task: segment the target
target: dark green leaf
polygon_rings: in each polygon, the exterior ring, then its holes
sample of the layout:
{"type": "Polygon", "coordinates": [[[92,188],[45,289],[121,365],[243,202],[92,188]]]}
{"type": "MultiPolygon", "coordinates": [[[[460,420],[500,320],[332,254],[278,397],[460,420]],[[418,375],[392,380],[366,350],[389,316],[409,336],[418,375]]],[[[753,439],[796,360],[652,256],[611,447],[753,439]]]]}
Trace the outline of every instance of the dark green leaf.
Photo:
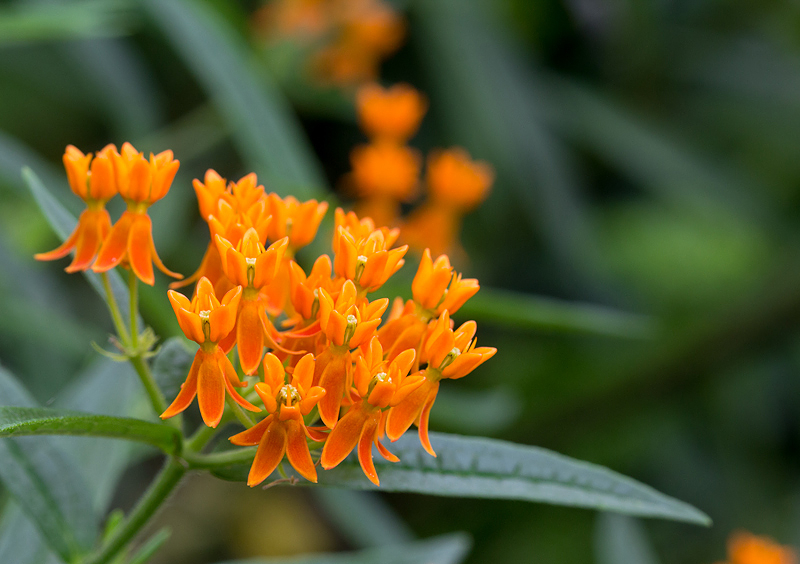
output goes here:
{"type": "Polygon", "coordinates": [[[471,545],[469,538],[464,534],[453,534],[407,544],[385,546],[354,553],[328,554],[311,555],[303,557],[279,558],[258,558],[245,560],[229,561],[220,564],[421,564],[457,564],[463,561],[471,545]]]}
{"type": "Polygon", "coordinates": [[[459,311],[459,315],[492,323],[534,330],[569,333],[582,333],[627,338],[651,338],[656,328],[654,321],[646,316],[634,314],[592,304],[578,303],[502,290],[483,288],[478,294],[467,302],[459,311]]]}
{"type": "Polygon", "coordinates": [[[207,6],[202,3],[179,0],[142,0],[144,6],[186,62],[230,126],[241,153],[251,167],[282,192],[290,191],[300,199],[319,196],[326,185],[321,169],[288,103],[277,89],[265,79],[258,80],[248,66],[246,48],[233,30],[228,28],[224,21],[213,17],[207,6]]]}
{"type": "Polygon", "coordinates": [[[641,524],[634,519],[622,515],[602,514],[598,516],[595,531],[595,548],[597,564],[658,564],[658,560],[641,524]]]}
{"type": "MultiPolygon", "coordinates": [[[[91,504],[91,496],[80,472],[72,460],[51,437],[22,437],[0,441],[0,479],[15,500],[36,525],[45,541],[63,560],[68,561],[91,547],[97,534],[98,520],[91,504]]],[[[0,405],[34,406],[35,402],[11,375],[0,368],[0,405]]]]}
{"type": "Polygon", "coordinates": [[[152,365],[153,376],[165,397],[170,398],[176,397],[189,372],[194,356],[194,352],[190,350],[186,339],[182,337],[174,337],[167,340],[162,346],[152,365]]]}
{"type": "Polygon", "coordinates": [[[336,525],[340,533],[353,545],[360,548],[408,543],[414,538],[413,533],[390,506],[378,493],[328,488],[315,488],[316,499],[322,508],[336,525]]]}
{"type": "MultiPolygon", "coordinates": [[[[32,170],[26,167],[22,173],[25,181],[39,206],[57,235],[63,242],[75,228],[77,221],[50,193],[32,170]]],[[[130,314],[129,295],[127,286],[122,279],[117,271],[113,270],[107,273],[111,288],[121,312],[125,325],[129,326],[130,314]]],[[[101,278],[98,274],[91,271],[85,271],[84,274],[97,293],[105,300],[106,295],[101,278]]],[[[138,327],[144,327],[143,321],[139,318],[138,327]]]]}
{"type": "Polygon", "coordinates": [[[124,13],[125,3],[93,0],[83,1],[54,5],[32,3],[3,7],[0,11],[0,44],[35,41],[119,35],[125,33],[130,20],[130,15],[124,13]]]}
{"type": "MultiPolygon", "coordinates": [[[[422,448],[416,436],[410,432],[389,447],[402,461],[392,464],[376,454],[375,465],[381,481],[380,490],[385,491],[423,493],[428,495],[521,500],[596,509],[646,517],[656,517],[706,525],[711,524],[708,516],[690,505],[669,497],[641,483],[600,466],[576,460],[538,447],[519,445],[499,440],[431,433],[431,441],[438,454],[437,458],[430,457],[422,448]]],[[[334,469],[320,472],[318,484],[356,489],[377,489],[364,477],[356,456],[352,455],[334,469]]],[[[219,455],[219,462],[228,461],[214,468],[214,473],[225,479],[245,481],[256,446],[219,455]]]]}
{"type": "Polygon", "coordinates": [[[176,453],[180,442],[179,432],[173,427],[136,419],[71,412],[64,412],[47,408],[9,407],[0,407],[0,437],[15,437],[35,435],[62,435],[107,437],[147,443],[171,454],[176,453]]]}

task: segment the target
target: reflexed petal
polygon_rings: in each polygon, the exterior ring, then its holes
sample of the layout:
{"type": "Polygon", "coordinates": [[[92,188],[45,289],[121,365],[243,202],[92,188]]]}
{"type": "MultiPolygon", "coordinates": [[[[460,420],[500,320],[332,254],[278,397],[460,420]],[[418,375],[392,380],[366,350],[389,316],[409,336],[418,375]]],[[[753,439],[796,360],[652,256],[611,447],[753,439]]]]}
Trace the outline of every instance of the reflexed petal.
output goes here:
{"type": "Polygon", "coordinates": [[[435,395],[439,387],[439,383],[426,379],[422,385],[411,393],[401,402],[390,410],[387,417],[386,432],[391,441],[395,441],[403,435],[420,414],[428,399],[431,394],[435,395]]]}
{"type": "Polygon", "coordinates": [[[421,444],[430,455],[434,457],[437,456],[431,445],[428,432],[429,418],[430,412],[435,401],[438,390],[438,387],[437,390],[429,396],[428,400],[422,410],[419,422],[419,436],[421,444]]]}
{"type": "Polygon", "coordinates": [[[259,444],[255,458],[248,477],[248,486],[252,487],[257,485],[264,481],[276,468],[283,458],[286,448],[287,437],[286,432],[285,425],[274,417],[263,435],[259,444]]]}
{"type": "Polygon", "coordinates": [[[375,485],[379,485],[379,480],[374,465],[372,453],[372,445],[375,440],[378,423],[380,419],[380,412],[376,411],[371,414],[369,420],[365,422],[360,438],[358,446],[358,457],[361,467],[365,474],[375,485]]]}
{"type": "Polygon", "coordinates": [[[356,446],[362,433],[365,424],[371,416],[358,406],[347,412],[333,429],[326,439],[321,458],[321,464],[323,468],[330,469],[340,464],[356,446]]]}
{"type": "Polygon", "coordinates": [[[129,261],[132,269],[138,278],[143,282],[149,285],[154,285],[154,276],[151,251],[153,247],[152,238],[152,224],[148,214],[136,214],[131,226],[127,249],[129,261]]]}
{"type": "Polygon", "coordinates": [[[337,421],[348,378],[347,372],[351,363],[349,352],[342,354],[337,354],[326,366],[319,382],[319,386],[325,389],[326,393],[318,404],[320,416],[323,421],[328,427],[333,428],[337,421]]]}
{"type": "Polygon", "coordinates": [[[104,242],[91,269],[96,272],[105,272],[116,266],[126,256],[131,225],[135,216],[132,213],[125,211],[113,227],[104,242]]]}
{"type": "Polygon", "coordinates": [[[215,428],[221,419],[224,411],[225,401],[225,378],[221,372],[219,365],[213,357],[208,357],[207,361],[202,363],[199,369],[197,384],[197,388],[198,402],[203,420],[207,426],[215,428]]]}
{"type": "Polygon", "coordinates": [[[247,300],[241,302],[241,307],[238,315],[236,328],[237,334],[237,345],[239,354],[240,364],[244,373],[250,375],[256,372],[262,357],[264,345],[264,335],[259,314],[259,308],[262,307],[258,301],[247,300]]]}
{"type": "Polygon", "coordinates": [[[85,270],[89,268],[98,250],[102,243],[100,236],[102,227],[97,222],[103,220],[102,216],[97,213],[90,210],[85,210],[81,215],[79,221],[79,226],[80,234],[76,242],[76,253],[71,264],[65,270],[70,273],[85,270]]]}
{"type": "Polygon", "coordinates": [[[64,257],[75,247],[76,243],[79,238],[81,229],[81,222],[79,221],[71,235],[57,248],[48,252],[35,254],[34,259],[43,261],[56,260],[64,257]]]}
{"type": "Polygon", "coordinates": [[[270,415],[252,427],[230,437],[229,440],[232,444],[239,446],[253,446],[258,444],[274,418],[272,415],[270,415]]]}
{"type": "Polygon", "coordinates": [[[180,391],[170,406],[160,415],[161,419],[165,419],[170,418],[185,410],[191,403],[197,393],[197,379],[200,366],[206,359],[206,355],[202,350],[198,350],[195,356],[186,380],[181,386],[180,391]]]}
{"type": "Polygon", "coordinates": [[[306,441],[306,434],[303,429],[304,425],[300,422],[291,420],[284,423],[288,431],[286,455],[292,466],[304,477],[308,480],[315,483],[317,482],[317,475],[313,460],[311,458],[308,445],[306,441]]]}

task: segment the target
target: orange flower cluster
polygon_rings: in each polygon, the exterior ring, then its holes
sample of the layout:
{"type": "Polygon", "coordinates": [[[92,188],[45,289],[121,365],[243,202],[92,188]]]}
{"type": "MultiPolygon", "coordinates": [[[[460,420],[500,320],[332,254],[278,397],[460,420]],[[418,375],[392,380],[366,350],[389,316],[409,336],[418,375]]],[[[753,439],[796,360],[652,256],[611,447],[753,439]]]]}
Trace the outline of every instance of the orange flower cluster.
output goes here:
{"type": "Polygon", "coordinates": [[[309,60],[311,73],[321,83],[347,87],[373,80],[377,77],[380,62],[399,48],[405,36],[405,22],[390,4],[382,0],[276,0],[264,6],[253,17],[259,34],[272,41],[288,40],[308,45],[312,50],[309,60]]]}
{"type": "MultiPolygon", "coordinates": [[[[361,88],[357,95],[357,114],[362,129],[370,138],[370,144],[356,147],[351,153],[352,172],[347,179],[359,200],[357,204],[359,213],[372,217],[381,224],[390,225],[400,223],[400,204],[411,202],[417,196],[421,166],[421,158],[419,152],[404,145],[416,132],[427,109],[427,100],[408,84],[397,84],[385,90],[374,83],[361,88]]],[[[446,150],[432,151],[428,156],[426,178],[427,200],[410,213],[403,226],[403,240],[413,247],[419,249],[430,248],[434,253],[461,252],[458,240],[462,217],[482,202],[487,196],[494,179],[493,167],[484,162],[472,160],[465,150],[457,147],[446,150]]]]}
{"type": "Polygon", "coordinates": [[[150,285],[154,284],[153,262],[165,274],[177,278],[182,276],[167,269],[158,256],[152,237],[152,224],[147,212],[148,207],[165,196],[171,185],[180,164],[169,150],[146,158],[129,143],[125,143],[119,152],[114,145],[108,145],[94,156],[90,153],[85,155],[73,145],[67,147],[63,159],[71,190],[87,204],[87,208],[81,215],[74,231],[61,246],[52,251],[35,255],[36,260],[53,260],[62,258],[75,249],[74,260],[65,268],[67,272],[85,271],[90,268],[96,272],[105,272],[118,265],[132,270],[140,280],[150,285]],[[127,209],[113,226],[104,205],[118,193],[127,204],[127,209]]]}
{"type": "Polygon", "coordinates": [[[733,534],[728,541],[728,560],[725,564],[797,564],[798,560],[796,552],[792,548],[780,545],[767,537],[757,536],[747,532],[741,531],[733,534]]]}
{"type": "Polygon", "coordinates": [[[394,442],[416,421],[423,446],[433,455],[428,435],[428,417],[442,379],[463,377],[497,352],[494,348],[475,346],[476,323],[469,321],[455,329],[449,316],[480,289],[477,281],[455,274],[446,255],[433,260],[426,250],[413,284],[413,299],[404,304],[399,298],[384,324],[389,299],[370,300],[368,295],[381,287],[403,265],[407,246],[395,247],[399,229],[378,228],[372,220],[336,209],[332,247],[335,256],[321,255],[308,273],[293,260],[295,250],[313,240],[327,206],[314,201],[302,202],[265,193],[253,174],[231,184],[210,170],[203,181],[194,181],[200,208],[213,238],[199,271],[191,278],[199,280],[191,300],[171,290],[168,295],[185,335],[200,345],[185,384],[162,418],[172,417],[186,409],[197,395],[203,422],[215,428],[224,414],[226,394],[234,404],[267,417],[230,439],[235,445],[259,445],[247,482],[254,487],[271,474],[285,457],[306,480],[317,481],[317,473],[307,439],[323,444],[320,462],[324,469],[336,467],[358,444],[358,457],[367,478],[379,484],[372,458],[373,443],[387,460],[397,460],[380,441],[385,435],[394,442]],[[241,372],[258,380],[250,394],[236,390],[245,386],[226,356],[236,344],[241,372]],[[284,330],[279,332],[274,325],[279,319],[284,330]],[[319,417],[322,427],[310,426],[319,417]]]}

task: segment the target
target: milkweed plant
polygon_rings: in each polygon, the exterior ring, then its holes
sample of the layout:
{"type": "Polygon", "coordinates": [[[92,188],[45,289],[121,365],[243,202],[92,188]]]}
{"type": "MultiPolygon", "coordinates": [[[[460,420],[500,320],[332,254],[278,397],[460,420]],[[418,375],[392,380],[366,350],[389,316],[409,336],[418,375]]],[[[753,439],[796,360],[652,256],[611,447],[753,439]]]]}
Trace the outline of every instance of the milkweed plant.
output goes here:
{"type": "MultiPolygon", "coordinates": [[[[3,371],[0,386],[6,405],[0,408],[0,478],[54,555],[70,564],[142,563],[148,560],[168,537],[163,530],[144,538],[149,522],[188,473],[206,473],[251,487],[339,488],[537,502],[708,525],[705,513],[610,470],[535,447],[496,440],[434,432],[429,421],[440,389],[479,370],[494,374],[491,359],[504,351],[500,343],[480,344],[478,323],[461,315],[461,308],[481,290],[478,280],[469,276],[468,254],[459,241],[463,216],[486,199],[494,179],[494,168],[458,147],[431,151],[426,159],[408,144],[428,109],[428,99],[407,83],[384,88],[375,82],[379,60],[395,49],[403,34],[401,23],[384,8],[375,8],[364,23],[348,17],[336,21],[336,40],[315,48],[311,65],[322,83],[357,85],[356,110],[367,142],[351,151],[349,172],[340,183],[342,193],[356,199],[353,210],[272,190],[251,173],[232,181],[227,171],[210,169],[190,186],[175,182],[180,155],[165,147],[148,156],[123,140],[100,148],[67,146],[62,159],[70,189],[87,206],[75,219],[31,170],[23,171],[30,190],[64,244],[34,256],[39,261],[68,261],[65,271],[84,274],[104,302],[115,331],[105,346],[94,344],[96,353],[133,368],[148,399],[147,414],[115,416],[33,405],[19,383],[3,371]],[[61,466],[47,441],[18,438],[31,435],[75,435],[137,442],[162,452],[163,467],[130,510],[94,520],[86,518],[86,504],[65,502],[61,485],[71,479],[67,462],[61,466]],[[194,189],[200,218],[207,224],[207,248],[195,272],[185,278],[166,266],[159,255],[149,208],[178,191],[194,189]],[[139,284],[153,286],[160,275],[172,281],[157,307],[173,312],[182,335],[157,335],[139,310],[139,284]],[[378,297],[399,287],[390,283],[400,269],[410,270],[410,299],[378,297]],[[157,376],[165,368],[182,373],[179,389],[157,376]],[[106,205],[119,197],[125,209],[114,219],[106,205]],[[412,210],[409,205],[424,193],[424,201],[412,210]]],[[[299,4],[277,2],[260,16],[261,28],[319,33],[331,27],[316,11],[325,3],[311,2],[299,13],[299,4]]],[[[731,546],[732,561],[746,562],[736,555],[782,550],[740,535],[731,546]]],[[[407,549],[408,562],[431,561],[442,543],[407,549]]]]}

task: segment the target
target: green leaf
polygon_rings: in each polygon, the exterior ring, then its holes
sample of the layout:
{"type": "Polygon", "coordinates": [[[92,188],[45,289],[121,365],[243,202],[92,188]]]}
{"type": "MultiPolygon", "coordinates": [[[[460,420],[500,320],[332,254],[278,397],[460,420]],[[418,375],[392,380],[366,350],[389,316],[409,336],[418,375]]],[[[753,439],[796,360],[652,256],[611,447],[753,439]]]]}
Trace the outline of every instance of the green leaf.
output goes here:
{"type": "Polygon", "coordinates": [[[165,397],[170,398],[176,397],[187,377],[194,357],[194,351],[189,350],[187,340],[182,337],[172,337],[162,345],[158,354],[155,358],[152,367],[152,372],[155,380],[165,397]]]}
{"type": "MultiPolygon", "coordinates": [[[[91,496],[82,475],[72,460],[51,437],[20,437],[0,441],[0,478],[8,491],[34,523],[49,547],[64,560],[69,561],[91,548],[98,532],[98,520],[91,504],[91,496]]],[[[35,402],[12,376],[0,368],[0,404],[33,407],[35,402]]]]}
{"type": "MultiPolygon", "coordinates": [[[[71,234],[77,224],[77,220],[56,200],[31,169],[25,167],[22,172],[23,177],[34,198],[58,237],[63,241],[71,234]]],[[[114,296],[120,309],[125,325],[130,327],[130,305],[127,285],[115,269],[106,273],[114,296]]],[[[105,302],[106,295],[100,275],[91,271],[82,272],[91,285],[105,302]]],[[[137,322],[139,327],[145,327],[140,317],[137,322]]]]}
{"type": "Polygon", "coordinates": [[[573,302],[503,290],[482,288],[480,292],[463,305],[457,314],[484,322],[525,329],[564,333],[592,334],[613,337],[641,339],[653,337],[657,327],[654,320],[646,316],[624,312],[611,308],[590,304],[573,302]]]}
{"type": "Polygon", "coordinates": [[[327,554],[310,555],[303,557],[279,558],[258,558],[245,560],[229,561],[218,564],[421,564],[458,564],[464,560],[472,543],[468,536],[462,533],[449,535],[441,536],[426,540],[405,544],[385,546],[353,553],[327,554]]]}
{"type": "Polygon", "coordinates": [[[225,22],[218,18],[203,3],[180,0],[142,0],[143,5],[185,61],[230,126],[239,150],[249,166],[281,192],[290,192],[301,199],[321,196],[326,183],[320,167],[288,103],[277,89],[264,77],[259,80],[248,66],[249,55],[241,40],[225,22]]]}
{"type": "Polygon", "coordinates": [[[11,407],[0,407],[0,437],[15,437],[35,435],[61,435],[107,437],[146,443],[156,447],[169,454],[177,454],[180,443],[180,436],[177,430],[173,427],[136,419],[62,411],[45,408],[11,407]]]}
{"type": "Polygon", "coordinates": [[[659,562],[641,524],[634,519],[622,515],[600,514],[597,519],[595,531],[595,551],[597,564],[658,564],[659,562]]]}
{"type": "Polygon", "coordinates": [[[317,502],[335,525],[340,533],[353,545],[360,548],[401,544],[411,542],[414,537],[413,533],[385,500],[378,493],[328,488],[313,488],[317,502]]]}
{"type": "Polygon", "coordinates": [[[0,11],[0,45],[36,41],[120,35],[126,33],[130,22],[130,14],[125,12],[126,2],[99,0],[84,0],[79,2],[67,3],[59,5],[32,3],[3,7],[0,11]]]}
{"type": "MultiPolygon", "coordinates": [[[[375,464],[381,483],[378,489],[366,479],[354,453],[333,470],[319,472],[319,485],[400,492],[409,492],[443,496],[521,500],[595,509],[646,517],[654,517],[707,525],[711,522],[708,516],[692,506],[660,493],[641,483],[600,466],[580,461],[537,447],[514,444],[500,440],[431,433],[431,440],[438,457],[430,457],[420,445],[416,434],[409,433],[388,447],[401,459],[399,463],[391,463],[376,454],[375,464]]],[[[211,467],[214,474],[224,479],[245,481],[256,447],[250,447],[209,456],[203,467],[211,467]]],[[[300,484],[308,483],[300,477],[300,484]]]]}

